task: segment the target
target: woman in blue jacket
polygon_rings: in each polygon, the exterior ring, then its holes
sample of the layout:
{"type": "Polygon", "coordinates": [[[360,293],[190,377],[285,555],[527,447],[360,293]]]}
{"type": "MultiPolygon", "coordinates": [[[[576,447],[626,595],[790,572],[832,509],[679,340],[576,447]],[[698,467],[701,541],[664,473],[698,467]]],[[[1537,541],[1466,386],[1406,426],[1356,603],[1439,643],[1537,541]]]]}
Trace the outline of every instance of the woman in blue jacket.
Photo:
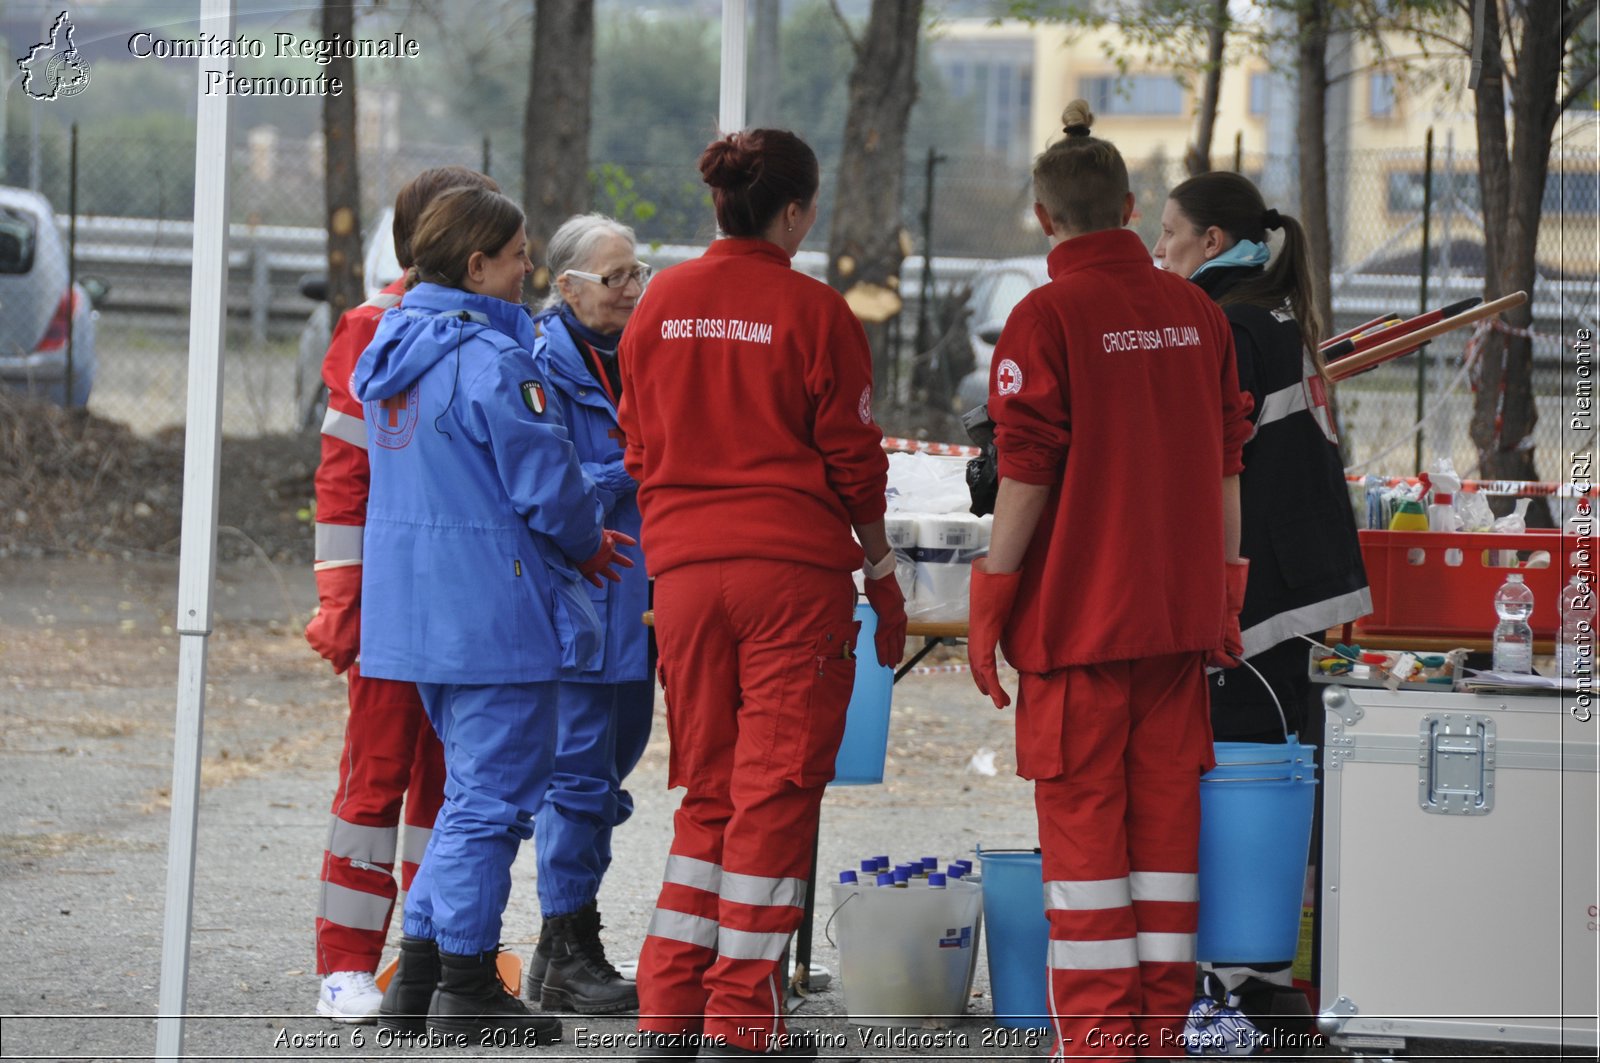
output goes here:
{"type": "Polygon", "coordinates": [[[379,1025],[397,1032],[513,1036],[520,1046],[560,1039],[559,1020],[534,1013],[501,987],[494,967],[512,860],[529,835],[551,773],[555,747],[558,680],[564,669],[596,667],[601,629],[581,580],[618,579],[611,565],[632,566],[615,548],[634,540],[603,529],[599,489],[584,475],[561,419],[547,398],[547,367],[533,357],[533,323],[519,300],[529,264],[522,212],[510,199],[486,189],[461,187],[442,194],[423,213],[412,239],[415,281],[402,306],[387,312],[352,376],[353,393],[365,405],[371,473],[362,600],[361,665],[366,675],[414,682],[446,752],[445,802],[406,901],[400,965],[380,1008],[379,1025]]]}
{"type": "MultiPolygon", "coordinates": [[[[631,815],[634,801],[621,784],[639,760],[649,739],[654,699],[648,633],[641,618],[649,603],[648,581],[643,566],[624,572],[620,581],[588,589],[603,630],[603,650],[597,668],[568,668],[561,676],[555,772],[535,821],[538,893],[544,922],[525,984],[525,995],[546,1009],[603,1014],[637,1009],[636,983],[623,978],[605,958],[596,896],[611,861],[611,831],[631,815]]],[[[553,233],[546,252],[553,283],[544,311],[535,317],[536,353],[548,362],[550,396],[561,413],[583,469],[597,487],[606,527],[637,539],[641,521],[634,482],[623,466],[623,444],[616,411],[622,388],[615,355],[621,334],[649,276],[649,267],[637,261],[633,230],[601,214],[571,217],[553,233]]]]}

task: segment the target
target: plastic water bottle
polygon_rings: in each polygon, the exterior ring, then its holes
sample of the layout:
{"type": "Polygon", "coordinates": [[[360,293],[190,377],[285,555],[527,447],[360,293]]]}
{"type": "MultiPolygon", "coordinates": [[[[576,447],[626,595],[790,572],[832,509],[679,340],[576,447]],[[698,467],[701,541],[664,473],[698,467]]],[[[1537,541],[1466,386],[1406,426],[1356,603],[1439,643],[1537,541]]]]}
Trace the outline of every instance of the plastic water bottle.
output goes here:
{"type": "Polygon", "coordinates": [[[945,873],[947,879],[959,879],[963,877],[965,872],[963,868],[957,863],[948,864],[945,873]]]}
{"type": "Polygon", "coordinates": [[[840,872],[839,877],[840,884],[858,884],[858,877],[856,871],[847,869],[840,872]]]}
{"type": "Polygon", "coordinates": [[[1492,666],[1497,673],[1532,673],[1533,635],[1528,620],[1533,610],[1534,600],[1531,589],[1527,587],[1521,573],[1511,573],[1497,592],[1495,598],[1495,608],[1500,620],[1494,631],[1492,666]]]}
{"type": "Polygon", "coordinates": [[[859,869],[860,873],[871,876],[875,876],[878,870],[878,865],[875,857],[871,857],[862,859],[859,864],[859,869]]]}
{"type": "Polygon", "coordinates": [[[1594,594],[1590,584],[1575,574],[1562,592],[1560,601],[1561,623],[1557,648],[1557,675],[1564,678],[1592,675],[1594,667],[1595,609],[1594,594]]]}
{"type": "Polygon", "coordinates": [[[947,888],[945,875],[936,871],[928,873],[927,880],[927,886],[931,889],[943,889],[947,888]]]}
{"type": "Polygon", "coordinates": [[[894,875],[890,872],[879,872],[876,877],[876,887],[893,887],[896,885],[894,875]]]}

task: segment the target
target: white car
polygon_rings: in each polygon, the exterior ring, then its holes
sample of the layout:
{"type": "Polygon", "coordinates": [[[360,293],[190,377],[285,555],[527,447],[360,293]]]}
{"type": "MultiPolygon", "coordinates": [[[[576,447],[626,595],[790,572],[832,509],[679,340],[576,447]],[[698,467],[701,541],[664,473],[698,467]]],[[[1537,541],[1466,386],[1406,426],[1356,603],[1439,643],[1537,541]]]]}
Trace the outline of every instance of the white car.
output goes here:
{"type": "Polygon", "coordinates": [[[105,294],[108,285],[96,278],[84,278],[69,289],[68,248],[58,229],[49,201],[37,192],[0,185],[0,386],[64,405],[86,406],[96,377],[95,306],[105,294]],[[68,335],[71,339],[72,380],[68,383],[68,335]]]}
{"type": "MultiPolygon", "coordinates": [[[[319,301],[301,330],[295,373],[295,405],[297,425],[306,428],[319,428],[322,422],[327,400],[326,389],[321,376],[322,366],[331,338],[330,308],[326,302],[326,276],[312,274],[301,281],[301,292],[319,301]]],[[[363,259],[363,272],[366,298],[370,299],[404,274],[396,255],[392,232],[393,208],[386,208],[368,234],[363,259]]]]}
{"type": "Polygon", "coordinates": [[[1007,318],[1023,297],[1049,281],[1045,258],[1040,255],[999,260],[983,268],[973,280],[972,293],[968,301],[971,345],[975,361],[975,368],[962,378],[957,387],[959,408],[964,412],[987,402],[990,368],[994,349],[1007,318]]]}

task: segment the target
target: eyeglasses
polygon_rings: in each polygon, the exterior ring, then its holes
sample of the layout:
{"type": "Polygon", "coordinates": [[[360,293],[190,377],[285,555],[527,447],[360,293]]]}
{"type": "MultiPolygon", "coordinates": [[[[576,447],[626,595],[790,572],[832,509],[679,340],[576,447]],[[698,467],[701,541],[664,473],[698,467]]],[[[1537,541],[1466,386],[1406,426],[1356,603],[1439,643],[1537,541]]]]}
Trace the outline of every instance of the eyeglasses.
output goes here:
{"type": "Polygon", "coordinates": [[[652,267],[644,263],[639,263],[630,270],[620,270],[604,275],[573,269],[563,270],[563,276],[570,276],[596,283],[600,283],[610,289],[622,289],[631,281],[637,282],[642,289],[647,284],[652,276],[652,267]]]}

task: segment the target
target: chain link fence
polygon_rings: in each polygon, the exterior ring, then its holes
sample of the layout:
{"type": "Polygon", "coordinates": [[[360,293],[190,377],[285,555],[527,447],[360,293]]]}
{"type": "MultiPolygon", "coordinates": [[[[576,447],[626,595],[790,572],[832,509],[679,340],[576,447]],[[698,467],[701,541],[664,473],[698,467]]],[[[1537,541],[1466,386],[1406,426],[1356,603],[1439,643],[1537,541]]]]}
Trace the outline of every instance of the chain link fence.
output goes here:
{"type": "MultiPolygon", "coordinates": [[[[58,216],[64,246],[76,202],[75,275],[109,284],[90,338],[75,329],[79,365],[94,364],[90,408],[147,432],[182,424],[186,367],[194,142],[87,136],[77,140],[75,181],[71,137],[54,135],[39,145],[13,132],[4,157],[6,185],[37,184],[58,216]]],[[[295,363],[316,360],[313,303],[298,292],[301,277],[324,270],[321,137],[290,141],[258,128],[237,148],[232,168],[229,321],[224,430],[235,435],[296,430],[306,422],[306,370],[295,363]]],[[[912,426],[954,442],[952,382],[971,365],[964,300],[974,277],[991,259],[1043,257],[1027,173],[987,155],[909,158],[906,165],[903,224],[918,255],[906,264],[901,293],[907,303],[897,330],[905,357],[894,391],[912,426]],[[921,250],[933,253],[932,305],[922,306],[921,250]]],[[[1428,282],[1423,290],[1421,256],[1426,161],[1421,152],[1353,153],[1329,159],[1330,217],[1334,243],[1334,332],[1391,312],[1405,316],[1482,293],[1483,233],[1474,156],[1442,150],[1434,154],[1428,220],[1428,282]]],[[[1573,391],[1562,362],[1574,328],[1596,326],[1597,158],[1591,154],[1554,154],[1539,239],[1540,280],[1535,295],[1535,384],[1540,417],[1534,439],[1541,479],[1565,479],[1565,454],[1573,448],[1561,405],[1573,391]]],[[[1471,330],[1446,334],[1421,352],[1341,384],[1338,393],[1349,460],[1362,472],[1413,473],[1417,455],[1411,426],[1423,419],[1422,461],[1448,454],[1463,475],[1472,475],[1477,457],[1468,434],[1474,395],[1461,359],[1471,330]]],[[[714,236],[709,199],[690,160],[622,160],[593,165],[594,207],[630,222],[658,267],[714,236]]],[[[424,167],[454,163],[485,169],[516,197],[521,175],[498,172],[492,144],[482,137],[454,146],[386,144],[362,155],[363,221],[369,228],[403,183],[424,167]]],[[[1132,227],[1153,247],[1166,191],[1186,176],[1178,157],[1128,159],[1139,210],[1132,227]]],[[[1253,178],[1281,210],[1298,213],[1291,159],[1244,156],[1216,160],[1253,178]]],[[[819,273],[827,241],[834,174],[823,173],[821,215],[803,251],[804,267],[819,273]]]]}

